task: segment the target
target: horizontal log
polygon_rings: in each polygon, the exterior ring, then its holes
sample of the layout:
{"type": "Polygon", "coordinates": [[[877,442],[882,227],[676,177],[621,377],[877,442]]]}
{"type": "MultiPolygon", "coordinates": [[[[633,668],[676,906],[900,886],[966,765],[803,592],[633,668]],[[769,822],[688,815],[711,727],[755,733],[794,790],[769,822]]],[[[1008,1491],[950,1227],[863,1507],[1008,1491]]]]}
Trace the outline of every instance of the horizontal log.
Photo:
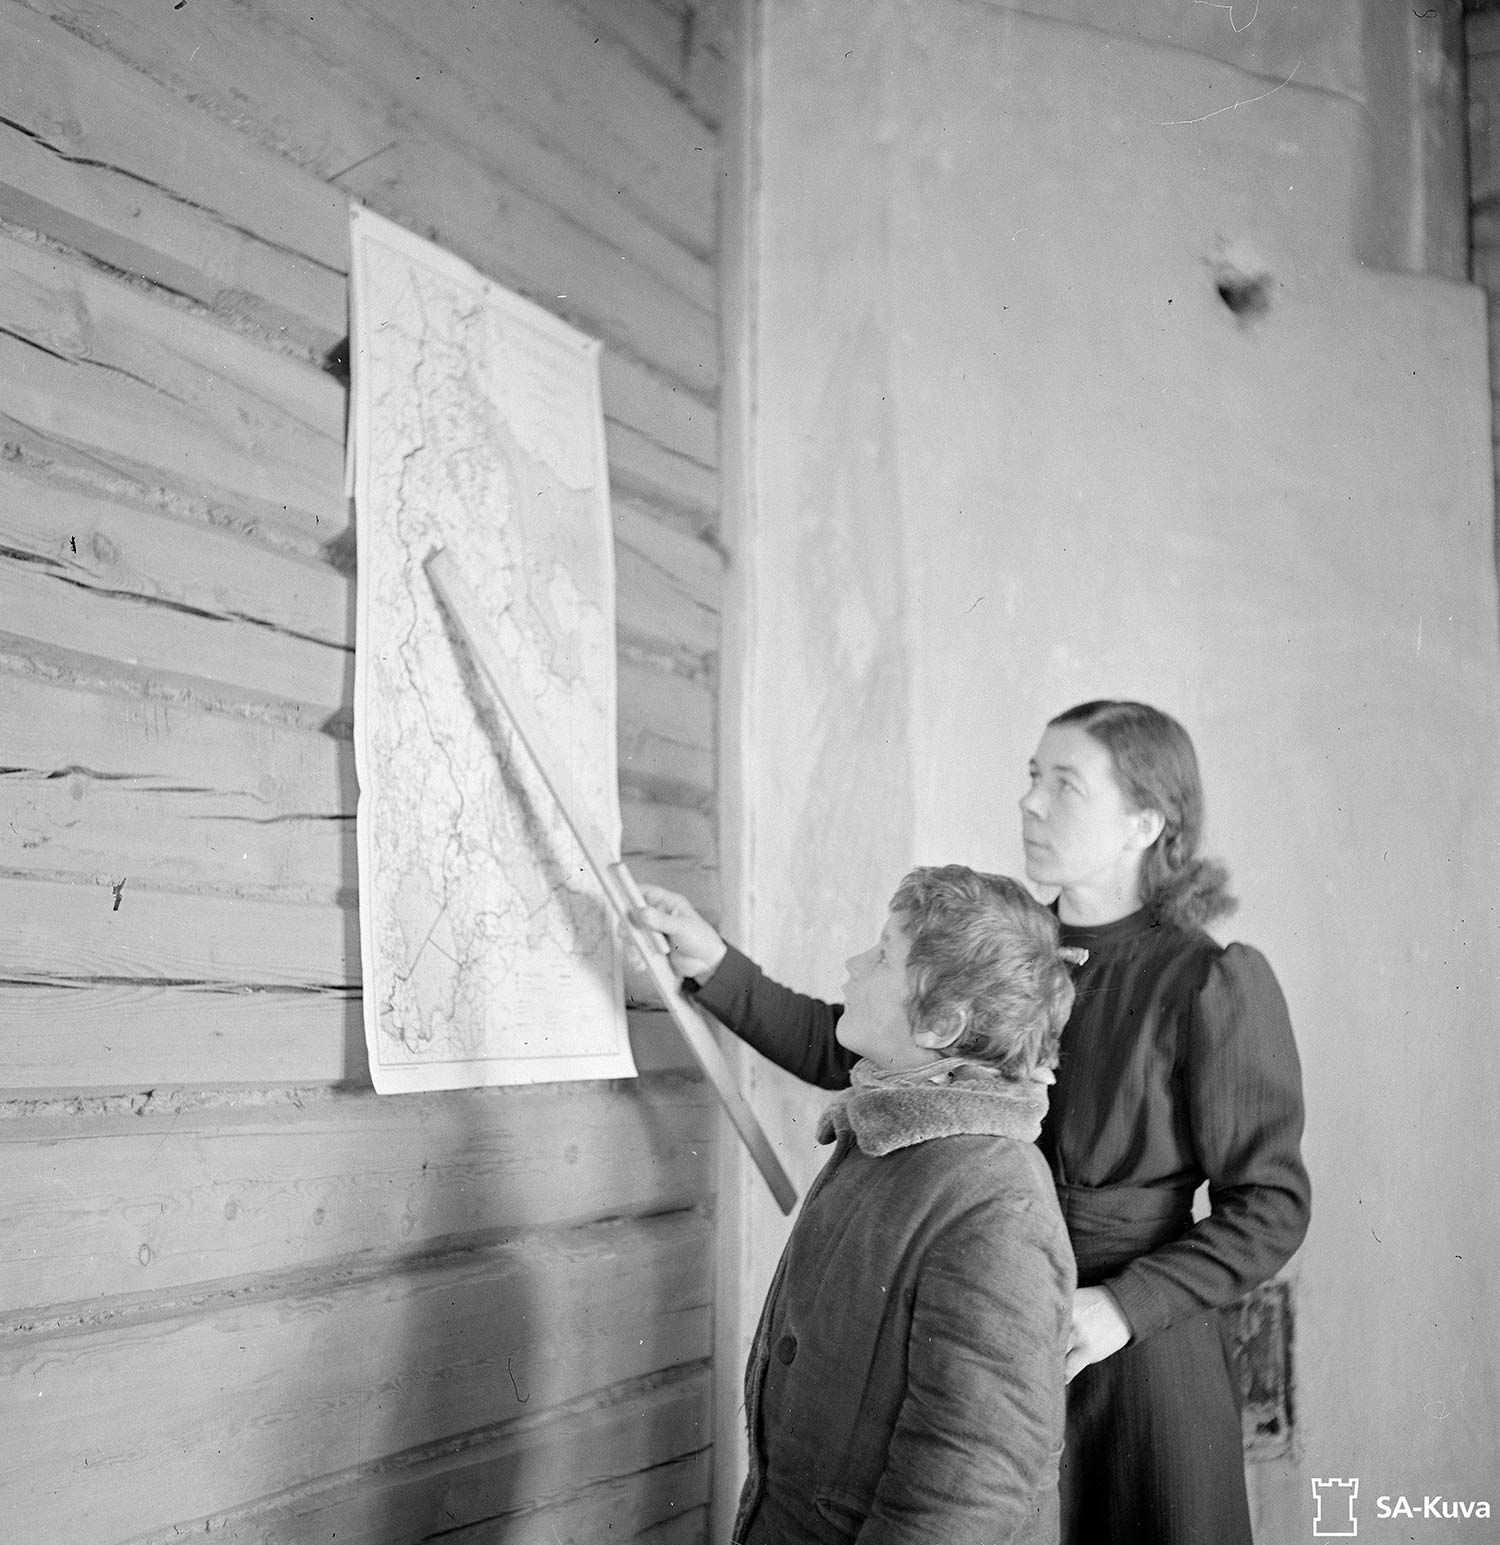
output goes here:
{"type": "Polygon", "coordinates": [[[4,955],[4,977],[17,982],[74,982],[95,978],[145,985],[179,983],[235,988],[256,986],[339,991],[359,984],[358,914],[351,908],[160,891],[130,883],[128,875],[100,884],[71,884],[0,876],[0,913],[11,919],[4,955]]]}
{"type": "Polygon", "coordinates": [[[492,1519],[443,1534],[446,1545],[556,1545],[557,1541],[608,1539],[612,1535],[654,1545],[687,1545],[707,1538],[705,1516],[711,1473],[709,1451],[591,1485],[515,1516],[510,1510],[492,1519]]]}
{"type": "MultiPolygon", "coordinates": [[[[90,773],[75,765],[50,772],[0,771],[0,868],[13,874],[113,883],[122,876],[156,889],[229,891],[284,900],[352,903],[358,886],[354,813],[270,812],[259,794],[172,782],[164,787],[90,773]]],[[[623,804],[623,854],[641,877],[685,892],[702,909],[717,910],[717,857],[711,822],[699,810],[628,800],[623,804]]]]}
{"type": "Polygon", "coordinates": [[[719,457],[719,416],[715,400],[693,392],[642,362],[607,346],[600,355],[601,394],[607,423],[619,424],[637,432],[640,436],[702,467],[716,468],[719,457]]]}
{"type": "MultiPolygon", "coordinates": [[[[340,1545],[408,1545],[476,1522],[500,1521],[508,1541],[606,1540],[632,1524],[632,1540],[661,1538],[644,1520],[656,1515],[697,1524],[700,1532],[681,1535],[684,1542],[701,1540],[702,1518],[692,1509],[704,1501],[705,1440],[713,1427],[709,1370],[699,1367],[622,1386],[604,1398],[570,1403],[531,1423],[522,1417],[492,1435],[470,1436],[456,1454],[448,1446],[334,1477],[289,1498],[271,1498],[231,1516],[184,1522],[176,1536],[212,1530],[219,1545],[264,1545],[267,1539],[338,1541],[340,1545]],[[561,1534],[559,1514],[580,1493],[594,1503],[577,1528],[561,1534]]],[[[169,1545],[172,1535],[163,1532],[136,1545],[169,1545]]]]}
{"type": "Polygon", "coordinates": [[[574,7],[585,16],[597,35],[612,37],[628,48],[632,55],[680,97],[686,94],[685,66],[691,8],[679,0],[664,5],[661,0],[572,0],[574,7]]]}
{"type": "Polygon", "coordinates": [[[459,0],[432,0],[415,16],[403,0],[335,0],[322,7],[298,7],[283,0],[258,0],[239,14],[241,36],[276,55],[317,51],[345,100],[354,95],[421,124],[618,247],[652,261],[703,304],[712,304],[712,270],[697,273],[665,251],[660,232],[699,256],[713,249],[716,212],[716,145],[684,105],[638,68],[629,54],[580,24],[567,5],[555,3],[474,7],[459,0]]]}
{"type": "Polygon", "coordinates": [[[259,990],[80,980],[70,983],[16,982],[7,963],[0,981],[0,1097],[77,1096],[182,1087],[369,1085],[361,1000],[357,987],[319,991],[259,990]]]}
{"type": "MultiPolygon", "coordinates": [[[[0,218],[30,228],[121,271],[201,302],[219,317],[249,322],[262,334],[325,358],[347,331],[347,283],[345,275],[279,249],[115,170],[73,161],[30,138],[0,129],[0,218]]],[[[606,350],[601,361],[606,420],[681,458],[684,489],[673,496],[685,502],[701,473],[695,464],[712,465],[717,456],[717,412],[711,403],[617,350],[606,350]]],[[[644,451],[629,437],[621,440],[619,475],[644,487],[649,481],[644,451]]]]}
{"type": "Polygon", "coordinates": [[[615,499],[613,508],[617,628],[621,637],[663,654],[688,673],[698,673],[719,650],[723,560],[719,550],[700,538],[666,524],[634,500],[615,499]]]}
{"type": "Polygon", "coordinates": [[[296,469],[311,483],[341,472],[345,406],[345,389],[332,375],[292,356],[265,349],[220,321],[58,253],[18,239],[0,236],[0,309],[9,331],[60,357],[141,382],[212,421],[230,443],[238,439],[259,455],[296,469]]]}
{"type": "Polygon", "coordinates": [[[321,467],[310,457],[287,461],[265,414],[247,414],[247,422],[233,416],[248,399],[227,385],[222,391],[203,379],[192,398],[174,398],[113,368],[62,357],[43,348],[0,333],[0,413],[47,441],[54,441],[149,485],[164,480],[176,490],[232,509],[247,508],[264,524],[283,523],[314,537],[322,526],[330,537],[345,527],[348,515],[342,492],[342,448],[332,440],[323,443],[321,467]]]}
{"type": "Polygon", "coordinates": [[[266,243],[312,261],[331,272],[348,272],[347,196],[265,148],[241,128],[231,127],[154,83],[146,72],[115,56],[86,7],[48,6],[49,15],[17,3],[0,7],[0,92],[7,120],[53,150],[76,161],[114,169],[250,233],[266,243]],[[50,13],[67,17],[69,28],[52,21],[50,13]]]}
{"type": "Polygon", "coordinates": [[[344,274],[311,259],[288,252],[114,168],[78,162],[38,140],[0,129],[0,217],[13,226],[34,230],[120,272],[135,275],[173,293],[196,300],[217,316],[248,324],[259,333],[316,358],[325,358],[347,331],[347,284],[344,274]]]}
{"type": "Polygon", "coordinates": [[[178,1294],[206,1283],[250,1276],[283,1276],[352,1257],[422,1254],[456,1238],[576,1225],[604,1217],[672,1212],[701,1205],[711,1192],[718,1124],[710,1090],[701,1082],[683,1079],[554,1085],[384,1097],[368,1092],[289,1096],[261,1104],[148,1102],[139,1114],[30,1116],[0,1121],[0,1208],[15,1224],[0,1244],[0,1325],[35,1320],[37,1306],[77,1304],[123,1295],[178,1294]]]}
{"type": "Polygon", "coordinates": [[[61,1498],[75,1538],[129,1538],[178,1520],[220,1514],[265,1494],[267,1476],[284,1488],[369,1465],[380,1457],[491,1427],[660,1370],[701,1361],[710,1354],[712,1229],[705,1217],[692,1213],[525,1237],[506,1247],[412,1271],[312,1281],[291,1295],[219,1297],[170,1318],[132,1320],[88,1334],[10,1337],[0,1350],[0,1486],[6,1497],[7,1527],[18,1540],[56,1538],[61,1498]]]}
{"type": "Polygon", "coordinates": [[[336,568],[270,549],[229,530],[100,491],[73,486],[14,461],[0,461],[0,550],[32,560],[45,572],[87,590],[162,603],[222,621],[252,621],[340,648],[353,646],[352,580],[336,568]]]}
{"type": "Polygon", "coordinates": [[[606,438],[612,488],[639,498],[659,500],[686,513],[701,529],[712,529],[718,522],[719,488],[717,472],[663,447],[628,426],[606,422],[606,438]]]}
{"type": "MultiPolygon", "coordinates": [[[[325,45],[326,59],[312,45],[297,49],[242,8],[202,18],[209,36],[190,65],[174,66],[169,56],[196,23],[182,13],[139,25],[123,7],[69,0],[48,7],[77,31],[99,39],[104,91],[129,89],[115,79],[119,54],[148,76],[170,78],[173,89],[201,104],[200,115],[222,112],[246,134],[260,135],[316,174],[399,222],[447,246],[492,276],[703,392],[713,392],[718,372],[712,265],[681,248],[668,278],[662,252],[638,257],[517,184],[497,181],[498,167],[475,160],[473,151],[426,127],[419,114],[347,74],[340,59],[355,39],[340,34],[325,45]]],[[[347,232],[340,227],[336,251],[347,248],[347,232]]],[[[595,209],[611,202],[595,197],[595,209]]]]}
{"type": "MultiPolygon", "coordinates": [[[[317,991],[255,990],[79,980],[70,984],[18,982],[0,978],[0,1098],[71,1098],[173,1088],[232,1088],[269,1086],[370,1086],[360,998],[356,988],[317,991]]],[[[696,1073],[696,1064],[668,1015],[659,1009],[638,1008],[627,1013],[632,1053],[639,1074],[696,1073]]]]}
{"type": "Polygon", "coordinates": [[[383,215],[451,250],[484,273],[588,333],[649,362],[655,370],[708,398],[717,392],[720,370],[719,338],[714,311],[690,299],[613,248],[586,239],[567,217],[517,191],[496,188],[492,173],[433,144],[401,138],[378,156],[340,176],[339,185],[383,215]]]}
{"type": "Polygon", "coordinates": [[[735,48],[734,31],[745,11],[735,0],[706,0],[695,10],[690,52],[687,63],[687,96],[695,111],[716,130],[723,124],[731,106],[736,85],[734,70],[735,48]]]}
{"type": "Polygon", "coordinates": [[[0,561],[0,617],[11,636],[63,649],[83,648],[106,659],[117,660],[141,672],[214,683],[215,690],[204,695],[222,701],[225,688],[250,700],[278,699],[304,707],[314,722],[333,715],[353,697],[354,652],[351,647],[332,645],[235,618],[205,615],[164,598],[105,591],[71,580],[62,565],[19,564],[0,561]]]}
{"type": "Polygon", "coordinates": [[[620,727],[618,755],[622,792],[643,793],[663,803],[701,804],[711,800],[715,787],[715,695],[711,685],[624,661],[619,666],[620,727]]]}
{"type": "MultiPolygon", "coordinates": [[[[198,646],[208,630],[230,626],[177,613],[125,617],[129,602],[101,599],[0,563],[0,593],[7,622],[16,621],[30,633],[0,633],[0,680],[5,676],[6,656],[18,664],[43,656],[66,684],[86,688],[96,697],[112,685],[137,697],[155,696],[167,701],[150,705],[170,714],[178,709],[263,712],[297,730],[346,725],[349,711],[332,697],[331,670],[322,670],[310,651],[324,646],[291,647],[299,641],[275,637],[269,645],[250,624],[239,625],[255,638],[257,656],[225,665],[217,653],[210,664],[235,674],[237,681],[187,675],[180,667],[198,663],[192,654],[174,654],[173,638],[198,646]],[[78,618],[88,619],[84,637],[96,642],[122,632],[121,657],[80,655],[72,647],[78,618]],[[64,607],[50,613],[45,599],[49,583],[63,596],[64,607]],[[270,658],[278,673],[255,684],[260,658],[270,658]],[[121,607],[121,613],[105,615],[98,608],[121,607]],[[284,690],[300,693],[296,698],[279,696],[284,690]]],[[[714,785],[714,693],[711,684],[664,671],[659,663],[626,657],[617,664],[617,749],[623,787],[667,803],[701,804],[711,798],[714,785]]],[[[348,681],[352,657],[344,654],[343,680],[348,681]]]]}
{"type": "Polygon", "coordinates": [[[180,789],[164,792],[131,788],[75,772],[59,777],[0,773],[0,868],[13,874],[111,883],[126,875],[132,883],[163,889],[214,890],[299,902],[352,903],[357,893],[355,816],[323,817],[291,814],[266,817],[219,814],[225,801],[215,791],[180,789]]]}
{"type": "Polygon", "coordinates": [[[7,727],[0,769],[64,783],[79,804],[90,798],[89,781],[121,782],[140,792],[193,795],[198,815],[264,821],[291,814],[321,819],[353,813],[358,792],[349,740],[231,714],[212,713],[161,701],[0,670],[0,719],[7,727]]]}
{"type": "MultiPolygon", "coordinates": [[[[194,614],[204,638],[223,637],[232,657],[246,648],[233,631],[212,626],[251,622],[313,642],[348,648],[354,644],[354,582],[339,569],[273,550],[218,527],[60,483],[14,461],[0,461],[0,551],[34,561],[34,574],[50,576],[87,592],[157,603],[194,614]]],[[[618,623],[624,633],[693,672],[718,648],[718,607],[723,561],[715,547],[656,518],[648,507],[627,498],[614,503],[618,623]]],[[[90,635],[91,621],[46,621],[40,635],[65,645],[90,635]]],[[[188,643],[181,653],[192,659],[211,658],[211,649],[188,643]]],[[[10,622],[10,632],[26,632],[19,623],[10,622]]],[[[141,651],[121,648],[122,657],[141,651]]]]}

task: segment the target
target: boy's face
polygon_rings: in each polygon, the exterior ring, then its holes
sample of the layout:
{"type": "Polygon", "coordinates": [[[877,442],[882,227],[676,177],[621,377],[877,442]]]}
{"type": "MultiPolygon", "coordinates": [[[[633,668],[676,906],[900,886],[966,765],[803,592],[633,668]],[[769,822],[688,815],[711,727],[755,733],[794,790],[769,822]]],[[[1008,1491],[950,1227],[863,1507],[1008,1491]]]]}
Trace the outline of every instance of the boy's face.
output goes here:
{"type": "Polygon", "coordinates": [[[848,979],[844,992],[845,1010],[838,1022],[835,1034],[840,1044],[886,1070],[903,1070],[918,1067],[935,1060],[934,1052],[916,1044],[906,1011],[909,989],[906,964],[910,941],[894,913],[889,915],[876,946],[847,960],[848,979]]]}

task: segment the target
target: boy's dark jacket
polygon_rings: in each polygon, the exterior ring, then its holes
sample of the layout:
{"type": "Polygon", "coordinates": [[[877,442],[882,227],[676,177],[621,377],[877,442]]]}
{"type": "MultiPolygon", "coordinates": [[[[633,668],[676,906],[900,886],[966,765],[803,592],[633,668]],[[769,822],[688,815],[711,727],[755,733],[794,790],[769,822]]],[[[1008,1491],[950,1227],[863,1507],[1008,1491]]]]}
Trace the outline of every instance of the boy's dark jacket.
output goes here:
{"type": "MultiPolygon", "coordinates": [[[[835,1138],[834,1153],[808,1193],[773,1280],[746,1369],[750,1465],[733,1536],[734,1545],[1043,1545],[1057,1539],[1056,1476],[1063,1435],[1065,1355],[1075,1268],[1050,1175],[1033,1143],[1046,1105],[1042,1086],[964,1079],[943,1085],[857,1086],[831,1106],[822,1136],[835,1138]]],[[[733,951],[700,997],[708,1007],[756,997],[758,969],[733,951]]],[[[785,1023],[789,1037],[804,1036],[795,1014],[785,1023]]]]}

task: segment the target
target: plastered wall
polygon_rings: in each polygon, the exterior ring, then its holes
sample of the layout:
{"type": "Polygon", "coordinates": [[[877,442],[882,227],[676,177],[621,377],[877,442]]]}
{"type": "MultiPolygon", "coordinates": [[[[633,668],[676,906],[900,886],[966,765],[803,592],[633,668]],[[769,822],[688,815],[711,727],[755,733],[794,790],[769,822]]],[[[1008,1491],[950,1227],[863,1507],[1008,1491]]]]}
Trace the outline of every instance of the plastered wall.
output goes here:
{"type": "MultiPolygon", "coordinates": [[[[759,13],[753,384],[743,778],[749,791],[743,928],[767,966],[798,985],[836,994],[844,958],[871,938],[907,864],[956,859],[1019,873],[1015,807],[1045,717],[1091,695],[1145,696],[1179,715],[1196,735],[1208,785],[1212,845],[1230,861],[1244,904],[1225,932],[1266,950],[1288,991],[1305,1061],[1316,1221],[1291,1271],[1295,1315],[1294,1453],[1251,1469],[1261,1543],[1309,1537],[1315,1476],[1360,1476],[1364,1538],[1408,1537],[1375,1513],[1379,1495],[1500,1501],[1496,1070],[1497,629],[1483,296],[1462,281],[1462,141],[1446,115],[1455,89],[1450,36],[1371,5],[993,5],[980,0],[766,0],[759,13]]],[[[809,1135],[817,1098],[758,1068],[756,1094],[802,1175],[820,1163],[809,1135]]],[[[750,1196],[753,1269],[768,1275],[781,1225],[750,1196]]],[[[1478,1541],[1493,1524],[1452,1521],[1442,1538],[1478,1541]]]]}

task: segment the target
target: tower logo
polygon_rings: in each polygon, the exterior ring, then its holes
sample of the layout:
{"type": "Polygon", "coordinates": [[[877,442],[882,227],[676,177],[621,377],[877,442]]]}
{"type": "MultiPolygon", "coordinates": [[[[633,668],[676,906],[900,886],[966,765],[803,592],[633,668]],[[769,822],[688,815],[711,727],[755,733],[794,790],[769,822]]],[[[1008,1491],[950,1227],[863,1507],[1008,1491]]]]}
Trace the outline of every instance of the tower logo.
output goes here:
{"type": "Polygon", "coordinates": [[[1357,1522],[1354,1506],[1359,1487],[1359,1479],[1314,1478],[1311,1482],[1316,1507],[1313,1529],[1314,1537],[1353,1537],[1357,1535],[1357,1522]]]}

